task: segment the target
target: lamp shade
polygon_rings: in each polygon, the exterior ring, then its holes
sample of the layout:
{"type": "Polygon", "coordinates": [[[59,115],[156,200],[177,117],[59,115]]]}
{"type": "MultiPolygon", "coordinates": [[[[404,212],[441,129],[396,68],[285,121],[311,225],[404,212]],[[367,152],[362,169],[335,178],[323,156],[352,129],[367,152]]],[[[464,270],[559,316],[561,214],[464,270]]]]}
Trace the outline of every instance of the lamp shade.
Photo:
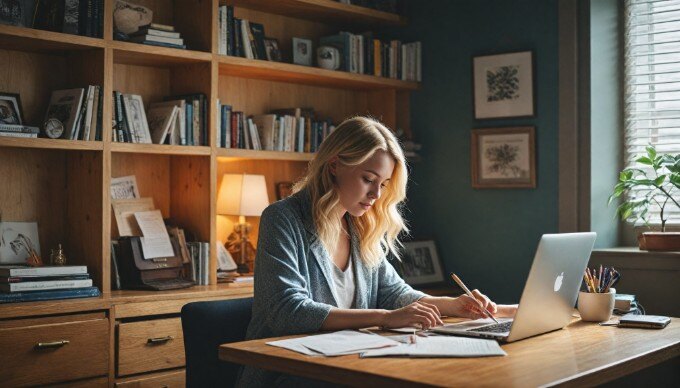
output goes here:
{"type": "Polygon", "coordinates": [[[260,216],[265,208],[269,205],[268,195],[264,175],[235,174],[224,174],[218,194],[217,209],[217,214],[224,215],[251,216],[260,216]]]}

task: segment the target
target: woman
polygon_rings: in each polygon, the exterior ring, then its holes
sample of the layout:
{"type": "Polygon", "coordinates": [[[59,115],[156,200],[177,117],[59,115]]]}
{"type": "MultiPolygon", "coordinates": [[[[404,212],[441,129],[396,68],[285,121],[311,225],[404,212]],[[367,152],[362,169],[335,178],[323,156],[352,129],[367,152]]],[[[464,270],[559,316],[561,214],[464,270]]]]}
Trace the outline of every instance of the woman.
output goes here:
{"type": "MultiPolygon", "coordinates": [[[[473,291],[476,299],[463,295],[457,298],[429,296],[406,285],[384,257],[388,252],[399,258],[397,236],[407,229],[398,209],[406,194],[407,171],[403,153],[394,135],[382,124],[370,118],[356,117],[344,122],[323,141],[316,156],[310,163],[307,176],[294,187],[295,194],[268,207],[262,214],[256,260],[255,293],[252,319],[247,332],[248,339],[377,326],[392,328],[419,325],[425,329],[442,324],[441,315],[475,318],[484,318],[484,310],[502,316],[514,315],[514,306],[498,306],[477,290],[473,291]]],[[[246,366],[239,382],[242,386],[280,385],[288,377],[246,366]]]]}

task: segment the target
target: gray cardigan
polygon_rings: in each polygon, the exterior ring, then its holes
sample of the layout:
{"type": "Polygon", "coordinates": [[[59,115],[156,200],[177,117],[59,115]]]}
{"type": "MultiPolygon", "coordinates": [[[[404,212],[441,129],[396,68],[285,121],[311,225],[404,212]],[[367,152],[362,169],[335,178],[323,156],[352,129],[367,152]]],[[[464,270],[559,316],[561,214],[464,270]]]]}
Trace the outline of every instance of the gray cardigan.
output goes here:
{"type": "MultiPolygon", "coordinates": [[[[332,289],[332,259],[317,236],[312,216],[312,204],[307,190],[303,190],[266,208],[261,217],[256,259],[254,287],[254,300],[252,318],[247,331],[247,339],[256,339],[319,331],[330,310],[337,305],[332,289]]],[[[427,295],[414,290],[400,278],[390,263],[384,258],[378,267],[369,269],[360,258],[358,235],[350,221],[349,228],[351,239],[351,256],[355,273],[355,290],[354,309],[399,309],[427,295]]],[[[238,386],[275,386],[279,374],[252,367],[244,367],[238,386]]]]}

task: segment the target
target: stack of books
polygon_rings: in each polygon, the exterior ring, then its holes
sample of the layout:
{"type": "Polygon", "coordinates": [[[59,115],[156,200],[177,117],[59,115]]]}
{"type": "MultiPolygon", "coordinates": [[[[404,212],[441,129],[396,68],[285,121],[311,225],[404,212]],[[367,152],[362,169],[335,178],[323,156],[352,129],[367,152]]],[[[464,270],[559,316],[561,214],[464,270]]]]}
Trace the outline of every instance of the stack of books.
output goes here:
{"type": "Polygon", "coordinates": [[[0,303],[18,302],[91,297],[100,296],[99,288],[92,286],[92,280],[88,274],[86,266],[57,266],[31,267],[15,265],[2,265],[0,269],[0,303]]]}
{"type": "Polygon", "coordinates": [[[36,138],[39,132],[39,128],[30,126],[14,124],[0,124],[0,136],[11,137],[36,138]]]}
{"type": "Polygon", "coordinates": [[[162,24],[152,23],[148,25],[140,27],[137,32],[130,34],[130,41],[143,44],[182,49],[186,49],[184,42],[180,35],[180,33],[175,31],[174,26],[164,25],[162,24]]]}
{"type": "Polygon", "coordinates": [[[241,274],[235,271],[217,271],[217,283],[252,283],[254,280],[254,275],[251,273],[241,274]]]}
{"type": "Polygon", "coordinates": [[[48,106],[45,121],[52,118],[57,119],[63,126],[63,132],[60,138],[70,140],[74,140],[97,141],[101,140],[103,109],[103,88],[99,85],[89,85],[85,88],[78,88],[52,91],[48,106]]]}

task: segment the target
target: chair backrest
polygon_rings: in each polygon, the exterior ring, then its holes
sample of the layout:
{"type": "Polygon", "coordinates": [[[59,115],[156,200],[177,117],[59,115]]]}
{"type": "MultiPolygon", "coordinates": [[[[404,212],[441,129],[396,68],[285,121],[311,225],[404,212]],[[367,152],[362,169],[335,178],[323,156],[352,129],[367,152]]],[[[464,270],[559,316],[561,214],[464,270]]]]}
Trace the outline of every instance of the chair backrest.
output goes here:
{"type": "Polygon", "coordinates": [[[195,302],[184,305],[181,312],[181,318],[183,330],[186,360],[186,381],[187,387],[228,387],[234,385],[241,365],[220,361],[218,357],[218,348],[219,344],[241,341],[245,339],[247,328],[251,318],[253,298],[244,298],[219,301],[195,302]]]}

